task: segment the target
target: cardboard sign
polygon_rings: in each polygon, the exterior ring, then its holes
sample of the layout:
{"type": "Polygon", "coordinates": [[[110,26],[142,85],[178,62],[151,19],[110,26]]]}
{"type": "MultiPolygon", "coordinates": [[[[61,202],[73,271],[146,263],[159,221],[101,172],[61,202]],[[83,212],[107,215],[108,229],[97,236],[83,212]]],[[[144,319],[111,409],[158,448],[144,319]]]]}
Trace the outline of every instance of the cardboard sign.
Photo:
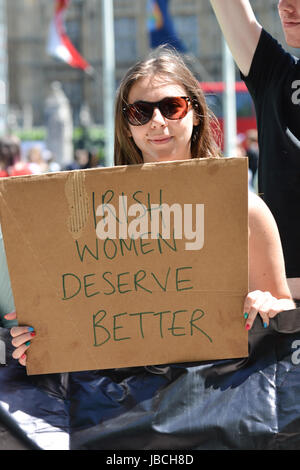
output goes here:
{"type": "Polygon", "coordinates": [[[248,288],[248,175],[246,158],[219,158],[105,168],[1,179],[0,183],[1,223],[19,324],[32,325],[37,333],[28,351],[27,374],[36,374],[185,362],[248,356],[248,342],[243,320],[243,304],[248,288]]]}

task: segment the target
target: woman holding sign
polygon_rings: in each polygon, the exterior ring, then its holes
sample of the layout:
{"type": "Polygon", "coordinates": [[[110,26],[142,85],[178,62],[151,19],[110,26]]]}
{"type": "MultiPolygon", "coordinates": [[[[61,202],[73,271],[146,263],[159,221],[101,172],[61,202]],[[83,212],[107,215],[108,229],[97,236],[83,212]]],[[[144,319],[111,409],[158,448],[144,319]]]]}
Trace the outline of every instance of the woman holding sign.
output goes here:
{"type": "MultiPolygon", "coordinates": [[[[211,122],[213,118],[206,104],[205,99],[196,79],[186,66],[178,54],[163,47],[158,49],[146,60],[138,63],[127,72],[119,88],[116,101],[115,165],[128,165],[142,163],[180,160],[209,157],[216,158],[221,155],[212,133],[211,122]]],[[[260,198],[250,192],[249,199],[249,291],[244,304],[245,329],[251,329],[258,312],[265,327],[269,325],[269,319],[282,311],[295,308],[286,280],[282,249],[276,224],[270,211],[260,198]]],[[[26,365],[26,351],[34,334],[26,325],[11,328],[12,341],[15,348],[13,355],[22,365],[26,365]]],[[[6,319],[15,318],[15,313],[7,314],[6,319]]]]}

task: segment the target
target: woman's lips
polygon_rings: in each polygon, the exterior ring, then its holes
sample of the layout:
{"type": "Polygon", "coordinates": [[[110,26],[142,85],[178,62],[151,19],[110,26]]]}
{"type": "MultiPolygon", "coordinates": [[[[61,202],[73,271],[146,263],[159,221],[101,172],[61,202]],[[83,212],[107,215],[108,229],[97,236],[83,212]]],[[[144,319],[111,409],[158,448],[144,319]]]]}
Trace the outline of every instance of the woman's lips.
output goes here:
{"type": "Polygon", "coordinates": [[[173,138],[170,136],[167,136],[163,137],[153,137],[149,139],[150,142],[158,145],[167,143],[173,138]]]}

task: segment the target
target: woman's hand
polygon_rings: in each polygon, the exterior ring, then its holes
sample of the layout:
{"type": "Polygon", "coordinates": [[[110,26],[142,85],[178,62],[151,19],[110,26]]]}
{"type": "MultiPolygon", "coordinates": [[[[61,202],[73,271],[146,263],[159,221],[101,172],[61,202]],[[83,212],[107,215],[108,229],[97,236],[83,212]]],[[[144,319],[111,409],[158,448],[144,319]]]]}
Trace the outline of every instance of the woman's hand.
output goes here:
{"type": "Polygon", "coordinates": [[[283,298],[279,299],[272,296],[270,292],[264,292],[257,290],[248,294],[245,300],[244,307],[244,317],[246,320],[246,324],[245,326],[247,330],[250,330],[258,313],[261,317],[263,322],[264,327],[267,328],[269,325],[269,319],[275,317],[279,312],[296,308],[294,301],[291,299],[283,298]]]}
{"type": "MultiPolygon", "coordinates": [[[[10,333],[12,337],[12,345],[16,348],[13,352],[12,355],[14,359],[18,360],[21,365],[26,366],[26,352],[29,346],[30,346],[31,340],[35,335],[34,329],[32,327],[24,326],[11,327],[10,333]]],[[[13,320],[17,318],[16,312],[12,312],[4,316],[6,320],[13,320]]]]}

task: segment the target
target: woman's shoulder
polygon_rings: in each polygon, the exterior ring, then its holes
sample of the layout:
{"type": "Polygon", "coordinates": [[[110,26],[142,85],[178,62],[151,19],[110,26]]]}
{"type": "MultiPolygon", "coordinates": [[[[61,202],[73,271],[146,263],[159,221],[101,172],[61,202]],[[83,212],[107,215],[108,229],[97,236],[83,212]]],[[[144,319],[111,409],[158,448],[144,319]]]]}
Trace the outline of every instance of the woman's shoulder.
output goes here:
{"type": "Polygon", "coordinates": [[[248,204],[249,216],[250,214],[253,216],[258,216],[263,215],[270,212],[269,208],[267,206],[260,196],[259,196],[255,193],[251,191],[249,191],[248,198],[248,204]]]}
{"type": "Polygon", "coordinates": [[[263,200],[260,196],[250,191],[248,198],[248,205],[249,227],[250,231],[262,234],[268,233],[273,236],[278,236],[278,230],[276,222],[271,211],[263,200]]]}

